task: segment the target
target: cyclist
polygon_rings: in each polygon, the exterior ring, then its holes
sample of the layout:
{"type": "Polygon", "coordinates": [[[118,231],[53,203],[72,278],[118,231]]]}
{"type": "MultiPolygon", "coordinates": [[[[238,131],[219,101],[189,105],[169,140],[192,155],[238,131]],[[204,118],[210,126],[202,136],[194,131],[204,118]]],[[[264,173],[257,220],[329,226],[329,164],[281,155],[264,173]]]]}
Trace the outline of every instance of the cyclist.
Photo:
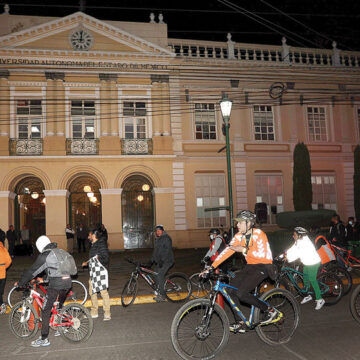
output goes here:
{"type": "MultiPolygon", "coordinates": [[[[209,235],[211,243],[210,248],[203,259],[202,262],[206,264],[211,260],[213,262],[217,257],[227,246],[224,239],[220,234],[220,230],[216,228],[212,228],[209,232],[209,235]]],[[[220,267],[223,272],[227,272],[227,262],[225,262],[220,265],[220,267]]]]}
{"type": "MultiPolygon", "coordinates": [[[[303,267],[304,279],[304,285],[305,289],[309,289],[309,285],[310,283],[315,293],[315,297],[316,305],[315,310],[320,310],[323,306],[325,304],[325,300],[321,297],[321,293],[317,279],[318,270],[320,266],[321,260],[319,255],[316,250],[314,245],[310,240],[308,231],[302,227],[295,227],[294,231],[293,236],[295,243],[291,248],[286,251],[286,255],[289,262],[295,261],[298,257],[305,267],[303,267]]],[[[301,302],[302,305],[312,300],[312,295],[308,294],[301,302]]]]}
{"type": "MultiPolygon", "coordinates": [[[[49,284],[41,316],[42,317],[41,336],[36,340],[32,341],[31,346],[36,347],[51,345],[48,339],[49,331],[49,323],[52,309],[54,302],[58,299],[60,310],[72,285],[71,280],[71,275],[76,275],[76,266],[74,260],[71,255],[62,250],[57,249],[57,243],[52,243],[48,237],[43,235],[38,238],[36,242],[36,247],[40,253],[31,268],[24,272],[19,282],[14,284],[16,286],[23,287],[38,275],[44,271],[46,271],[49,280],[49,284]]],[[[54,336],[59,336],[60,332],[56,332],[54,336]]]]}
{"type": "MultiPolygon", "coordinates": [[[[247,263],[243,269],[231,283],[238,290],[230,290],[232,297],[238,308],[240,307],[240,301],[257,307],[265,313],[263,324],[269,323],[275,320],[277,314],[276,310],[268,306],[251,293],[263,280],[269,276],[268,271],[268,265],[272,263],[272,254],[266,234],[260,229],[254,227],[256,219],[256,215],[250,211],[245,210],[240,212],[234,220],[237,221],[238,232],[231,241],[228,247],[221,252],[214,261],[209,269],[207,269],[200,274],[203,275],[216,268],[222,263],[236,252],[244,253],[247,263]]],[[[243,321],[235,311],[234,314],[236,322],[230,326],[230,331],[237,332],[244,332],[243,327],[243,321]]]]}

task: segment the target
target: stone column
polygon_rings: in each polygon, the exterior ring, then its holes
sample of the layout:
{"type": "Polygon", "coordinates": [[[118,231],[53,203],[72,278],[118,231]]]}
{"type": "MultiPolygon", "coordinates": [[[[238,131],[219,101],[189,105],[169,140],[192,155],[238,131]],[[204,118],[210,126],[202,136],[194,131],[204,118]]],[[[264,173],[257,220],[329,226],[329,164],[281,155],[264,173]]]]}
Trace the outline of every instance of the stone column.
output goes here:
{"type": "Polygon", "coordinates": [[[10,191],[0,191],[0,207],[1,211],[0,222],[0,227],[5,233],[8,229],[10,224],[14,224],[14,200],[16,196],[16,194],[10,191]]]}
{"type": "Polygon", "coordinates": [[[122,226],[122,209],[121,198],[122,188],[114,188],[112,189],[100,189],[101,196],[102,218],[102,222],[105,226],[108,232],[108,243],[109,249],[124,249],[124,244],[122,226]]]}
{"type": "Polygon", "coordinates": [[[62,80],[58,79],[57,81],[56,79],[56,135],[59,136],[65,136],[65,93],[64,84],[62,80]]]}
{"type": "Polygon", "coordinates": [[[66,223],[67,225],[68,202],[68,198],[70,194],[68,190],[64,190],[43,190],[46,198],[45,215],[46,213],[46,235],[50,238],[52,242],[56,242],[59,248],[72,252],[72,248],[70,249],[68,245],[65,233],[66,223]]]}
{"type": "Polygon", "coordinates": [[[153,136],[160,136],[162,132],[161,126],[162,128],[161,120],[162,122],[161,112],[162,108],[161,107],[161,84],[158,82],[153,81],[152,86],[152,95],[151,99],[152,103],[152,124],[153,136]]]}
{"type": "Polygon", "coordinates": [[[118,136],[119,134],[118,112],[118,105],[117,107],[118,101],[117,94],[116,81],[111,81],[110,84],[110,93],[111,97],[110,106],[110,111],[111,113],[109,117],[110,117],[111,121],[111,131],[108,132],[111,133],[111,136],[118,136]]]}
{"type": "Polygon", "coordinates": [[[0,71],[0,155],[5,155],[5,156],[9,155],[9,145],[10,123],[10,97],[8,81],[9,72],[5,70],[6,71],[0,71]]]}

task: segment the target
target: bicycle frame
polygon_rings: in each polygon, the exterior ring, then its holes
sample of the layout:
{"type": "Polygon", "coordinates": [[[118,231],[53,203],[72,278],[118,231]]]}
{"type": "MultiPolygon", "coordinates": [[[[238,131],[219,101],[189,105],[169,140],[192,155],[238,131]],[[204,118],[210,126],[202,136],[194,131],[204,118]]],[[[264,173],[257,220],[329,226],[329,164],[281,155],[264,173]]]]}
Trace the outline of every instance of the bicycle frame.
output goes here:
{"type": "MultiPolygon", "coordinates": [[[[228,303],[240,317],[244,322],[249,329],[251,329],[255,328],[258,324],[259,323],[253,323],[254,317],[254,312],[256,307],[253,304],[251,307],[250,314],[248,320],[245,316],[237,306],[234,302],[229,294],[227,293],[226,288],[237,290],[237,288],[222,282],[219,280],[217,280],[213,290],[213,294],[211,300],[213,306],[218,293],[221,293],[228,303]]],[[[270,306],[269,304],[262,300],[258,298],[259,300],[268,306],[270,306]]],[[[254,296],[257,297],[257,287],[255,290],[254,296]]]]}
{"type": "Polygon", "coordinates": [[[343,261],[345,265],[350,267],[359,268],[360,266],[360,260],[355,257],[351,255],[352,251],[353,250],[349,250],[341,248],[335,245],[331,244],[331,246],[337,257],[338,257],[343,261]],[[342,254],[342,253],[346,253],[345,259],[342,254]],[[356,262],[356,264],[350,262],[349,260],[356,262]]]}
{"type": "Polygon", "coordinates": [[[153,290],[155,290],[155,282],[153,278],[149,275],[156,276],[157,274],[157,273],[144,267],[138,266],[135,272],[132,273],[137,275],[134,276],[138,277],[139,274],[153,290]]]}

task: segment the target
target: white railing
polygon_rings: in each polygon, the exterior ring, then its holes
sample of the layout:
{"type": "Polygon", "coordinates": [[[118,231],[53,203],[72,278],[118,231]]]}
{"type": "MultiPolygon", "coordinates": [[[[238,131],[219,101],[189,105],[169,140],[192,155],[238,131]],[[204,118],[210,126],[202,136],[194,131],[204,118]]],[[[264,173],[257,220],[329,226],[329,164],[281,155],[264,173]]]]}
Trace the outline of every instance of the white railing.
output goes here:
{"type": "Polygon", "coordinates": [[[283,45],[279,46],[252,44],[240,43],[236,43],[230,40],[227,42],[202,41],[179,39],[169,39],[169,46],[175,54],[179,57],[211,59],[218,59],[248,61],[256,61],[278,63],[327,66],[360,67],[360,52],[343,51],[336,48],[336,43],[333,44],[333,49],[323,49],[307,48],[291,47],[286,44],[286,39],[283,39],[283,45]]]}

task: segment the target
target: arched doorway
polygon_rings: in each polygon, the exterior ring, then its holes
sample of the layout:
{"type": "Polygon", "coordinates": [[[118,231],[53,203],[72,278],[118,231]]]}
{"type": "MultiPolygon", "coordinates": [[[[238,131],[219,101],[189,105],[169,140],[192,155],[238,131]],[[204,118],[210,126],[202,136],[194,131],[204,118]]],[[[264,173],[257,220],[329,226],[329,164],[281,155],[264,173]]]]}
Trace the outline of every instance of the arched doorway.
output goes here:
{"type": "Polygon", "coordinates": [[[124,249],[144,248],[153,247],[152,235],[154,224],[154,212],[153,187],[150,181],[145,177],[141,175],[133,175],[125,180],[122,186],[122,217],[124,240],[124,249]]]}
{"type": "Polygon", "coordinates": [[[15,198],[14,206],[15,224],[14,222],[15,229],[18,233],[25,226],[29,229],[30,241],[33,242],[40,236],[46,234],[45,208],[46,204],[46,199],[44,193],[44,186],[41,180],[36,177],[30,176],[19,181],[15,188],[16,197],[15,198]]]}
{"type": "Polygon", "coordinates": [[[89,175],[82,175],[77,177],[70,183],[69,188],[70,195],[69,198],[69,222],[74,230],[79,224],[83,224],[85,228],[90,229],[95,227],[102,222],[101,211],[101,203],[100,184],[96,179],[89,175]]]}

